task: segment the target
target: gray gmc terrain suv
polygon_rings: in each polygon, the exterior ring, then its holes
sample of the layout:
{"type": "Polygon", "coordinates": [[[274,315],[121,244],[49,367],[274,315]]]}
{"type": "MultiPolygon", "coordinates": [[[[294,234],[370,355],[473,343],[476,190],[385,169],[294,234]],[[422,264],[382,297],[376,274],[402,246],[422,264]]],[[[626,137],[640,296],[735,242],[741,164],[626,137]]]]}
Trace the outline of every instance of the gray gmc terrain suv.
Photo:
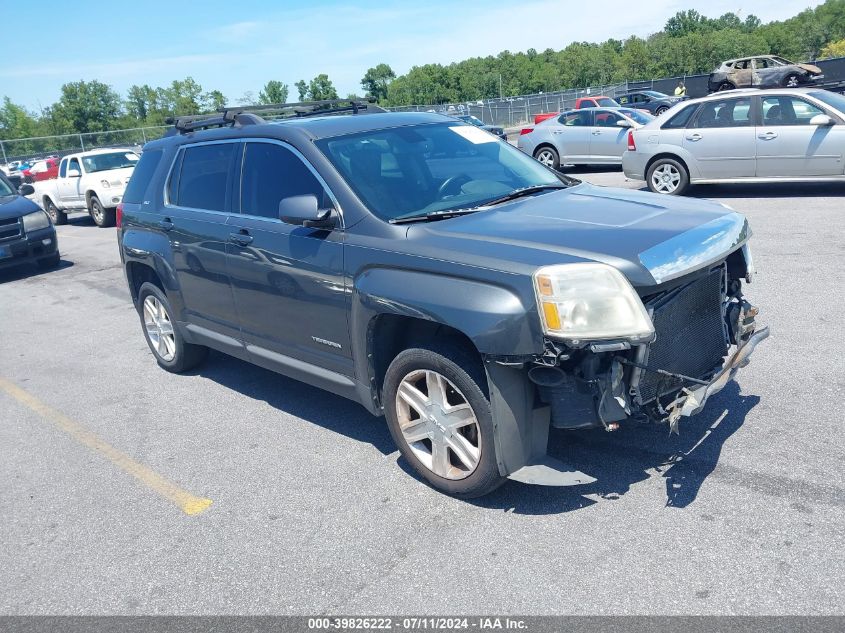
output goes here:
{"type": "Polygon", "coordinates": [[[249,108],[227,109],[213,116],[179,118],[167,137],[147,144],[118,211],[118,241],[130,290],[152,353],[164,369],[179,373],[198,365],[212,348],[357,401],[375,415],[384,415],[401,454],[436,489],[463,497],[483,496],[508,478],[546,485],[574,485],[594,479],[546,455],[549,429],[617,428],[626,422],[652,420],[676,428],[679,418],[697,413],[735,374],[769,330],[755,327],[756,310],[741,293],[754,272],[747,242],[751,233],[744,216],[716,203],[589,186],[556,173],[486,131],[439,114],[374,112],[364,104],[317,103],[276,105],[277,113],[297,115],[269,122],[249,108]]]}

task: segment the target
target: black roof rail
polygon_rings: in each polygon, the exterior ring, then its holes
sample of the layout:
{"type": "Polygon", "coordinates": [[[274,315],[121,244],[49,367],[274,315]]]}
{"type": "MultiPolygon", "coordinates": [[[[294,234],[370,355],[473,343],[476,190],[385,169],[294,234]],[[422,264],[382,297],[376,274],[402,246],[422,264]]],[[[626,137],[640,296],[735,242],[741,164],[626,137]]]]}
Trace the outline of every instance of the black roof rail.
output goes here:
{"type": "Polygon", "coordinates": [[[268,122],[256,113],[266,113],[285,118],[316,116],[343,113],[359,114],[363,111],[386,112],[384,109],[374,104],[374,100],[340,99],[334,99],[276,104],[224,107],[211,114],[189,115],[168,118],[165,122],[174,125],[175,132],[184,133],[216,127],[233,126],[237,127],[268,122]]]}

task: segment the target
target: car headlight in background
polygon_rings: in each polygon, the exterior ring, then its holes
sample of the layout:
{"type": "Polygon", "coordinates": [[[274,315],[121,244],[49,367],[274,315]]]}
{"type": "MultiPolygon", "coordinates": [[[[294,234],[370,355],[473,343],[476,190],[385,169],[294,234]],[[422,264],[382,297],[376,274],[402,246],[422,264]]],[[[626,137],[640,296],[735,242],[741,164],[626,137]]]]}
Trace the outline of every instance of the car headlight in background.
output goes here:
{"type": "Polygon", "coordinates": [[[35,231],[41,229],[48,228],[51,224],[49,216],[44,211],[40,210],[33,213],[27,214],[22,217],[24,229],[25,232],[35,231]]]}
{"type": "Polygon", "coordinates": [[[534,275],[535,291],[544,332],[549,336],[573,342],[622,338],[634,342],[650,341],[654,335],[654,327],[642,302],[627,279],[616,269],[605,264],[593,263],[577,263],[573,264],[546,266],[537,270],[534,275]]]}

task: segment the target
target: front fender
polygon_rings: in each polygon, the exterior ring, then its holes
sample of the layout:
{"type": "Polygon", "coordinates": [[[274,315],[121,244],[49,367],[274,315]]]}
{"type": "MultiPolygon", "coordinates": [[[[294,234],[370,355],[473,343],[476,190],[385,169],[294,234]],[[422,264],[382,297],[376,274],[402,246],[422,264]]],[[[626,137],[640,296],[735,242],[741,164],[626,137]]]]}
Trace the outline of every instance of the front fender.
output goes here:
{"type": "Polygon", "coordinates": [[[529,306],[511,289],[499,285],[441,274],[382,268],[370,268],[354,279],[352,303],[351,326],[354,340],[365,348],[368,325],[373,317],[383,314],[406,316],[430,321],[454,328],[467,336],[481,354],[510,356],[535,354],[544,351],[539,319],[533,300],[529,306]]]}

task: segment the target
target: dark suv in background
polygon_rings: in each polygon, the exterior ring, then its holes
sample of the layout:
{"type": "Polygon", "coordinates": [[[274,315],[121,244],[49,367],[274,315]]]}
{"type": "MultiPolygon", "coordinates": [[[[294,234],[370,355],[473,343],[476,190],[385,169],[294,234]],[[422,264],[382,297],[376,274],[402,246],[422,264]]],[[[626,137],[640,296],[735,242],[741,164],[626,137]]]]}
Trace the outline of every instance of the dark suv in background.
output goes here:
{"type": "Polygon", "coordinates": [[[450,117],[423,113],[368,113],[363,104],[316,104],[310,106],[274,106],[278,114],[296,112],[294,117],[270,123],[247,109],[228,109],[212,117],[179,119],[168,137],[147,144],[118,211],[118,239],[129,287],[151,350],[161,367],[177,373],[199,364],[210,347],[357,401],[375,415],[385,415],[393,438],[407,461],[438,490],[467,497],[488,493],[507,478],[556,486],[588,483],[593,478],[546,455],[549,429],[614,428],[631,420],[664,422],[674,429],[680,417],[699,412],[709,396],[721,389],[769,331],[755,327],[756,310],[742,295],[743,282],[752,279],[746,218],[716,203],[594,187],[562,176],[484,131],[450,117]]]}
{"type": "Polygon", "coordinates": [[[33,194],[33,187],[28,184],[21,185],[20,193],[4,175],[0,173],[0,269],[30,263],[34,263],[43,269],[58,266],[60,259],[55,229],[48,215],[37,204],[22,196],[33,194]]]}

